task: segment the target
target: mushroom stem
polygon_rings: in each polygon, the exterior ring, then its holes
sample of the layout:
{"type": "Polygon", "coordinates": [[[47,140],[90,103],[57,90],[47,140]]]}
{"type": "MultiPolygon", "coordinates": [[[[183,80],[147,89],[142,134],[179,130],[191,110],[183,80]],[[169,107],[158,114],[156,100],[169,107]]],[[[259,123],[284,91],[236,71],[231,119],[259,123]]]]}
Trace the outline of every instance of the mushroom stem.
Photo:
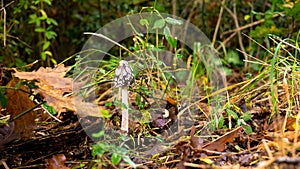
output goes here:
{"type": "Polygon", "coordinates": [[[128,102],[128,86],[130,86],[133,82],[134,84],[134,76],[132,68],[130,66],[127,61],[123,60],[122,59],[119,63],[119,64],[115,71],[115,78],[114,76],[115,87],[118,87],[119,89],[119,94],[121,89],[121,96],[122,104],[121,108],[122,112],[121,129],[121,130],[126,132],[127,134],[128,132],[128,111],[129,107],[128,102]]]}
{"type": "Polygon", "coordinates": [[[122,103],[125,106],[122,106],[122,117],[121,126],[121,130],[126,131],[127,134],[128,132],[128,107],[129,109],[128,100],[128,88],[127,86],[123,86],[122,88],[121,86],[122,103]]]}

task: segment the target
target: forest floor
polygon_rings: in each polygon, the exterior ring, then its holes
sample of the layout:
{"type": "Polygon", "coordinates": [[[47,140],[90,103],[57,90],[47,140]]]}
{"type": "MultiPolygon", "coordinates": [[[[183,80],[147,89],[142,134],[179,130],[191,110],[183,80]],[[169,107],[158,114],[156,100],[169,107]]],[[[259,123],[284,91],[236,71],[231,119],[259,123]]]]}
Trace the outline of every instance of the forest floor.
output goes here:
{"type": "MultiPolygon", "coordinates": [[[[55,70],[50,68],[34,72],[17,72],[13,75],[25,80],[37,80],[39,89],[31,89],[39,93],[39,97],[45,98],[47,102],[63,113],[52,115],[45,113],[45,108],[40,108],[43,103],[41,98],[35,103],[29,103],[29,94],[25,92],[26,88],[12,89],[6,93],[8,100],[7,108],[1,112],[4,114],[10,111],[27,112],[23,116],[16,118],[16,114],[11,116],[13,120],[7,120],[7,124],[2,124],[0,130],[1,141],[0,168],[46,168],[50,169],[63,168],[90,168],[94,167],[103,168],[130,168],[125,157],[129,157],[135,164],[137,168],[181,168],[285,168],[300,168],[300,160],[299,153],[300,143],[298,98],[299,94],[297,89],[299,82],[298,74],[293,77],[288,76],[284,71],[280,72],[274,85],[278,113],[272,114],[273,105],[272,98],[273,90],[270,86],[270,69],[266,69],[248,79],[242,71],[236,70],[227,77],[228,105],[219,116],[218,129],[208,130],[208,119],[211,108],[206,97],[197,103],[198,112],[191,117],[197,119],[192,125],[186,126],[180,124],[178,114],[182,105],[173,98],[168,98],[155,103],[160,105],[170,113],[166,116],[164,110],[153,115],[149,122],[138,120],[131,120],[129,125],[130,129],[128,135],[138,138],[138,136],[154,136],[163,140],[169,140],[167,146],[157,146],[150,141],[143,144],[146,156],[130,150],[125,154],[120,153],[120,159],[116,161],[112,155],[119,147],[104,150],[100,145],[100,150],[95,150],[96,141],[89,136],[86,127],[94,128],[98,125],[97,121],[98,117],[81,118],[68,101],[58,95],[70,89],[53,88],[53,83],[57,88],[57,81],[47,82],[52,75],[43,73],[57,73],[58,69],[65,73],[65,67],[60,67],[55,70]],[[171,138],[175,132],[180,131],[178,137],[171,138]],[[293,89],[286,81],[293,81],[293,89]],[[169,131],[171,124],[176,130],[169,131]],[[35,108],[33,112],[27,110],[33,107],[35,108]]],[[[120,123],[121,114],[115,106],[102,103],[111,116],[106,119],[106,128],[114,127],[118,132],[120,123]]],[[[55,75],[61,83],[71,79],[55,75]]],[[[136,100],[133,87],[129,95],[131,100],[136,100]]],[[[6,85],[15,87],[18,82],[13,80],[6,85]]],[[[104,83],[101,94],[110,89],[104,83]]],[[[138,103],[132,102],[131,107],[138,110],[138,103]]],[[[112,140],[107,140],[107,144],[115,144],[110,137],[106,137],[112,140]]],[[[110,99],[103,96],[102,100],[110,99]]],[[[7,116],[2,115],[2,121],[7,116]]]]}

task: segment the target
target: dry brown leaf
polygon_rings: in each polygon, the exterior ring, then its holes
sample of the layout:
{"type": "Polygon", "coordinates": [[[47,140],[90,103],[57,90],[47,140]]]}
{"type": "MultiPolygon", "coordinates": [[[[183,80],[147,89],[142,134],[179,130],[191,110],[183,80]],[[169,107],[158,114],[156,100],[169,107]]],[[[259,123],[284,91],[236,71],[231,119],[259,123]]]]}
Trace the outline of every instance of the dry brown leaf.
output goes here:
{"type": "Polygon", "coordinates": [[[63,91],[49,88],[46,88],[50,86],[42,86],[42,88],[36,89],[34,90],[37,92],[41,94],[46,100],[48,104],[48,105],[53,106],[55,110],[59,112],[72,111],[77,113],[82,117],[88,116],[101,117],[100,110],[101,109],[105,109],[105,107],[100,107],[95,104],[81,101],[81,98],[77,97],[67,96],[69,97],[64,97],[62,92],[63,91]]]}
{"type": "MultiPolygon", "coordinates": [[[[23,112],[35,106],[35,105],[32,100],[29,99],[29,94],[24,92],[25,91],[28,91],[27,87],[23,86],[19,87],[24,91],[19,90],[11,89],[7,89],[6,94],[8,101],[6,109],[6,112],[11,115],[12,119],[13,118],[23,112]]],[[[15,123],[14,130],[14,134],[16,134],[21,137],[25,137],[27,138],[31,136],[32,135],[32,131],[35,126],[35,122],[36,114],[34,111],[30,111],[24,115],[14,121],[15,123]]],[[[16,79],[12,79],[7,85],[9,87],[15,87],[18,82],[16,79]]]]}
{"type": "Polygon", "coordinates": [[[225,144],[231,142],[235,141],[234,140],[234,138],[238,137],[239,133],[242,129],[243,127],[241,126],[237,128],[228,133],[226,133],[226,134],[211,142],[203,146],[203,149],[211,150],[212,151],[216,151],[220,152],[225,150],[225,144]]]}
{"type": "Polygon", "coordinates": [[[18,72],[14,73],[15,76],[21,79],[30,80],[34,80],[39,81],[35,84],[40,88],[33,90],[41,94],[45,99],[49,105],[54,107],[56,111],[61,112],[69,110],[71,111],[75,111],[74,101],[72,97],[64,97],[65,92],[71,92],[72,90],[72,78],[66,78],[64,77],[69,68],[64,66],[63,64],[59,64],[61,65],[57,65],[54,69],[48,67],[46,68],[39,68],[38,71],[30,72],[18,72]]]}
{"type": "Polygon", "coordinates": [[[34,80],[39,81],[35,84],[40,88],[33,90],[43,96],[48,104],[49,105],[54,107],[57,112],[63,112],[68,111],[78,112],[82,117],[89,116],[101,117],[100,110],[105,108],[103,107],[99,107],[95,104],[85,102],[81,101],[81,98],[72,96],[64,97],[64,93],[72,91],[72,78],[65,78],[66,72],[69,69],[63,66],[65,65],[59,65],[54,68],[41,68],[35,72],[18,72],[14,74],[16,77],[27,80],[34,80]],[[77,111],[76,110],[77,107],[77,111]]]}
{"type": "Polygon", "coordinates": [[[64,154],[59,154],[57,155],[53,155],[52,158],[48,159],[48,165],[46,169],[71,169],[68,167],[66,167],[64,163],[66,162],[66,158],[64,154]]]}
{"type": "Polygon", "coordinates": [[[63,96],[63,92],[60,90],[54,89],[49,86],[41,86],[40,88],[33,90],[36,92],[37,92],[42,95],[45,99],[48,105],[53,106],[56,111],[59,112],[64,112],[68,110],[73,111],[75,111],[75,107],[73,98],[71,97],[65,97],[63,96]]]}
{"type": "Polygon", "coordinates": [[[191,146],[197,149],[201,149],[203,145],[203,140],[202,138],[198,136],[194,136],[195,132],[195,126],[192,126],[190,134],[190,138],[191,146]]]}
{"type": "Polygon", "coordinates": [[[300,139],[300,132],[299,134],[298,132],[296,136],[296,133],[295,131],[287,131],[283,133],[283,138],[287,138],[290,142],[294,142],[295,138],[297,137],[298,142],[300,139]]]}
{"type": "MultiPolygon", "coordinates": [[[[283,126],[285,119],[286,118],[279,116],[281,117],[277,118],[275,117],[273,121],[271,123],[267,128],[267,130],[272,131],[277,131],[282,130],[282,126],[283,126]]],[[[294,131],[296,126],[295,127],[296,119],[295,117],[288,117],[286,123],[285,129],[287,129],[289,131],[294,131]]]]}
{"type": "Polygon", "coordinates": [[[0,125],[0,148],[3,148],[5,145],[6,144],[13,140],[18,139],[18,135],[17,135],[13,133],[14,131],[14,125],[15,123],[13,122],[11,122],[7,124],[0,125]]]}
{"type": "Polygon", "coordinates": [[[71,92],[72,90],[72,78],[65,78],[66,73],[69,69],[69,67],[64,67],[64,65],[63,64],[59,64],[54,68],[53,69],[48,67],[46,68],[42,68],[44,67],[39,68],[38,71],[28,72],[18,72],[14,73],[15,76],[21,79],[30,80],[35,80],[39,81],[39,84],[37,85],[42,85],[51,86],[55,89],[58,89],[63,91],[64,92],[71,92]]]}
{"type": "Polygon", "coordinates": [[[81,101],[81,98],[77,97],[73,98],[75,99],[76,109],[76,113],[82,117],[90,116],[97,117],[102,117],[101,112],[100,114],[100,110],[102,110],[107,109],[103,106],[102,108],[102,106],[98,106],[97,104],[86,102],[81,101]]]}

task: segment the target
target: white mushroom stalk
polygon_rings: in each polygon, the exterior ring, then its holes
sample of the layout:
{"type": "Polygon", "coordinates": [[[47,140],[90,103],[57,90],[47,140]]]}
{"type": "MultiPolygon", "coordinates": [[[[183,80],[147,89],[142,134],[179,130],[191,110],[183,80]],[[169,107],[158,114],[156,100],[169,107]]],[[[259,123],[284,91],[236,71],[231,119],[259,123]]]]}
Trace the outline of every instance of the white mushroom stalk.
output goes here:
{"type": "Polygon", "coordinates": [[[115,71],[115,75],[114,79],[115,87],[121,88],[121,96],[122,104],[125,106],[122,106],[122,113],[121,130],[126,132],[127,134],[128,132],[128,111],[129,107],[128,100],[128,88],[134,81],[134,76],[132,68],[130,66],[127,61],[121,60],[119,63],[119,64],[115,71]]]}

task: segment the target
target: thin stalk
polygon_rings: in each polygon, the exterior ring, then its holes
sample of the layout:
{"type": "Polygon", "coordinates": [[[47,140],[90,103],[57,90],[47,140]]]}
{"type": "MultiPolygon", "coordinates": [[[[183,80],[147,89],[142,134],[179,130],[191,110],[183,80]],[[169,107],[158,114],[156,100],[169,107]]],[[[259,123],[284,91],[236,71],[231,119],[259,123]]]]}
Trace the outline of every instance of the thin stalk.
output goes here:
{"type": "Polygon", "coordinates": [[[121,130],[126,131],[128,134],[128,106],[129,108],[128,103],[128,88],[129,87],[125,86],[121,88],[122,100],[122,117],[121,126],[121,130]]]}

